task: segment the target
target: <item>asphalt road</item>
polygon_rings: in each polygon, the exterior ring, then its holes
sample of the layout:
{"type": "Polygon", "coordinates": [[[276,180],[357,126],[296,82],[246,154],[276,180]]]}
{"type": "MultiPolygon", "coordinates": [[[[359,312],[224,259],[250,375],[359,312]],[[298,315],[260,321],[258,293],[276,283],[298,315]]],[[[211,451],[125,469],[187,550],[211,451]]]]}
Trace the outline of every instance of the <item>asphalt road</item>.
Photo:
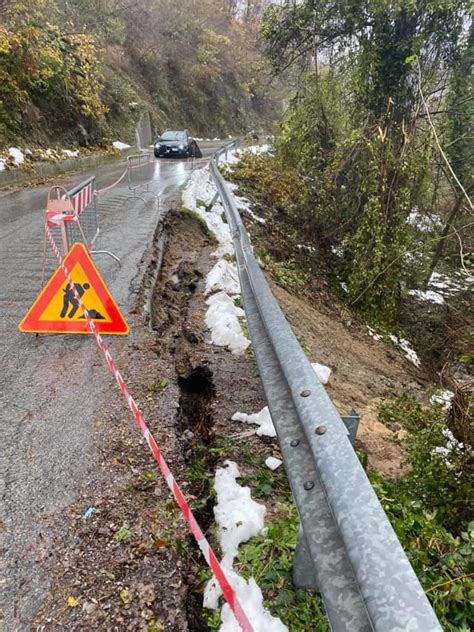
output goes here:
{"type": "MultiPolygon", "coordinates": [[[[37,295],[40,287],[43,217],[48,185],[0,193],[0,355],[0,632],[14,632],[31,629],[31,621],[41,604],[47,588],[41,569],[41,559],[47,554],[50,535],[57,526],[57,513],[75,501],[78,487],[87,484],[87,471],[96,456],[97,449],[92,443],[97,414],[116,393],[93,339],[88,336],[40,336],[21,334],[16,327],[37,295]]],[[[160,210],[153,200],[146,204],[132,198],[125,182],[100,198],[99,209],[100,234],[97,247],[113,251],[121,260],[121,266],[108,257],[96,255],[95,260],[101,274],[126,318],[138,288],[143,270],[140,261],[153,236],[160,210]]],[[[176,194],[191,174],[190,166],[181,161],[155,162],[151,188],[160,195],[163,208],[176,194]]],[[[98,189],[111,184],[123,171],[124,163],[113,163],[96,172],[98,189]]],[[[60,183],[66,187],[74,186],[91,174],[81,173],[63,178],[60,183]]],[[[127,338],[109,337],[107,341],[113,354],[127,344],[127,338]]],[[[202,143],[203,155],[209,156],[216,145],[202,143]]],[[[48,258],[48,273],[56,266],[51,252],[48,258]]]]}

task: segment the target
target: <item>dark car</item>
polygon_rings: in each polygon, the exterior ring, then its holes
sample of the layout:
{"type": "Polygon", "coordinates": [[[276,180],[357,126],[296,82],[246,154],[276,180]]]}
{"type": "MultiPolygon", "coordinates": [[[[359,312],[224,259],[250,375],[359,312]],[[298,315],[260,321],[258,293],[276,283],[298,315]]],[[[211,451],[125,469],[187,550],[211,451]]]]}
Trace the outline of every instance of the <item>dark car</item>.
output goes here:
{"type": "Polygon", "coordinates": [[[166,130],[155,143],[154,148],[154,153],[156,158],[165,157],[178,158],[201,157],[202,155],[195,140],[189,135],[188,130],[166,130]]]}

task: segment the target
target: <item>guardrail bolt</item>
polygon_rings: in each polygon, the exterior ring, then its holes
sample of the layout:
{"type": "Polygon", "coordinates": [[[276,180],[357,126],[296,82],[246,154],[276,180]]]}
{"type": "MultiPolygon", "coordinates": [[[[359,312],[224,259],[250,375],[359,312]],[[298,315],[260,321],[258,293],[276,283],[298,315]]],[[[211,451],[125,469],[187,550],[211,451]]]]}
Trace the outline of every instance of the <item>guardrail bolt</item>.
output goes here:
{"type": "Polygon", "coordinates": [[[293,447],[297,447],[299,445],[300,441],[297,439],[293,439],[292,441],[291,439],[290,446],[293,447]]]}
{"type": "Polygon", "coordinates": [[[308,397],[311,393],[311,391],[307,389],[301,391],[300,396],[303,397],[308,397]]]}
{"type": "Polygon", "coordinates": [[[320,435],[322,435],[326,433],[327,429],[325,426],[321,425],[321,426],[316,427],[315,432],[315,434],[320,435]]]}
{"type": "Polygon", "coordinates": [[[312,481],[306,481],[303,486],[305,490],[309,491],[310,490],[314,488],[314,482],[312,481]]]}

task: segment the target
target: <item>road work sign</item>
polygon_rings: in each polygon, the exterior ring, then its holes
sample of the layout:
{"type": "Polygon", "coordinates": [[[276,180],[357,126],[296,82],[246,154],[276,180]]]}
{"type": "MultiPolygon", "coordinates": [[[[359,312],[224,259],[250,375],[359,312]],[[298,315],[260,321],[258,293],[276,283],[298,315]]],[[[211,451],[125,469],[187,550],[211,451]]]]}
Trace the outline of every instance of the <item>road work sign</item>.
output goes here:
{"type": "MultiPolygon", "coordinates": [[[[27,333],[54,333],[87,334],[91,333],[76,295],[65,278],[63,270],[59,267],[45,286],[19,325],[19,331],[27,333]]],[[[75,243],[63,261],[69,271],[77,293],[95,324],[97,331],[102,334],[126,335],[129,331],[128,325],[101,277],[92,260],[86,247],[80,243],[75,243]]]]}

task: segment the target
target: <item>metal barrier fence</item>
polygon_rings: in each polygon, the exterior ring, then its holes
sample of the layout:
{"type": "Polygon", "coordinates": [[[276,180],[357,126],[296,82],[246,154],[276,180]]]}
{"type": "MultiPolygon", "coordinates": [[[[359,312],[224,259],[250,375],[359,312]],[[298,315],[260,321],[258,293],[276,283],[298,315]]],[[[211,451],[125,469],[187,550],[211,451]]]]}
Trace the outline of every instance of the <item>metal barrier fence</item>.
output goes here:
{"type": "Polygon", "coordinates": [[[71,248],[74,243],[79,242],[84,244],[92,254],[105,254],[120,263],[120,259],[112,252],[108,250],[99,250],[93,249],[96,241],[100,233],[98,215],[98,210],[96,180],[95,176],[92,176],[87,179],[63,195],[63,199],[67,199],[72,205],[74,221],[70,221],[64,222],[65,232],[65,239],[64,241],[65,253],[71,248]]]}
{"type": "Polygon", "coordinates": [[[95,176],[92,176],[69,191],[68,194],[73,206],[75,214],[79,221],[79,225],[75,222],[70,222],[66,224],[66,232],[69,249],[73,243],[83,241],[84,236],[87,241],[86,246],[91,250],[99,235],[98,216],[98,212],[96,194],[95,176]]]}
{"type": "Polygon", "coordinates": [[[127,159],[128,167],[128,188],[134,193],[140,190],[143,192],[150,192],[150,181],[152,180],[154,164],[152,153],[144,153],[129,156],[127,159]]]}
{"type": "MultiPolygon", "coordinates": [[[[224,207],[234,243],[247,322],[264,390],[277,433],[286,471],[299,514],[301,525],[293,572],[296,586],[317,590],[321,593],[331,628],[336,632],[440,632],[441,628],[428,600],[368,479],[349,440],[349,432],[311,366],[272,293],[255,258],[233,196],[218,169],[219,158],[238,145],[234,143],[216,153],[211,163],[211,172],[224,207]]],[[[353,433],[354,417],[345,420],[353,433]]]]}

